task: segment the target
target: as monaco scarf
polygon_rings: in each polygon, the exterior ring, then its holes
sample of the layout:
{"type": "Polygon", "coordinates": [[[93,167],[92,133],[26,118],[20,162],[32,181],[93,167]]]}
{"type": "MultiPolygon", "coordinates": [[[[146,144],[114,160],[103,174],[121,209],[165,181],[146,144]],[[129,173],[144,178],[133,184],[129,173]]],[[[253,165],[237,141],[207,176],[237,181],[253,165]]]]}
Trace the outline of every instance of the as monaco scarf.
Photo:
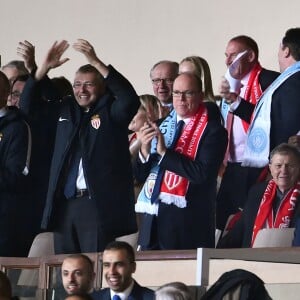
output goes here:
{"type": "Polygon", "coordinates": [[[253,230],[251,246],[252,247],[256,237],[259,230],[265,228],[288,228],[295,209],[296,202],[300,192],[300,182],[298,181],[294,187],[286,194],[282,201],[278,210],[275,216],[273,210],[273,202],[275,198],[277,186],[274,180],[270,180],[261,201],[257,215],[255,221],[253,230]]]}
{"type": "MultiPolygon", "coordinates": [[[[180,137],[177,142],[174,150],[183,154],[193,159],[195,158],[199,143],[204,130],[206,127],[208,119],[207,110],[204,106],[201,106],[197,114],[194,116],[183,130],[180,137]]],[[[159,198],[160,199],[164,198],[163,202],[169,203],[173,203],[179,207],[186,207],[186,201],[185,196],[188,186],[188,180],[172,172],[166,171],[164,175],[163,181],[159,198]]],[[[135,212],[157,215],[158,211],[158,203],[151,203],[151,197],[159,168],[157,160],[151,167],[150,173],[138,197],[135,207],[135,212]]],[[[159,127],[164,136],[165,142],[167,149],[171,145],[175,131],[177,115],[174,109],[161,124],[159,127]]],[[[156,153],[157,141],[154,139],[151,144],[151,154],[156,153]]]]}
{"type": "MultiPolygon", "coordinates": [[[[247,86],[245,90],[244,99],[255,106],[262,94],[261,85],[260,87],[259,79],[258,79],[262,69],[261,64],[257,63],[252,70],[250,74],[247,86]]],[[[249,123],[245,122],[247,121],[242,120],[243,127],[246,133],[248,131],[249,127],[249,123]]]]}
{"type": "MultiPolygon", "coordinates": [[[[193,160],[195,159],[198,147],[200,141],[207,124],[208,120],[207,109],[203,106],[201,106],[198,112],[190,121],[184,129],[174,148],[175,152],[178,152],[193,160]]],[[[166,169],[163,179],[160,191],[159,199],[163,202],[167,204],[173,204],[177,206],[182,208],[186,207],[186,194],[189,184],[188,179],[170,171],[166,169]]]]}

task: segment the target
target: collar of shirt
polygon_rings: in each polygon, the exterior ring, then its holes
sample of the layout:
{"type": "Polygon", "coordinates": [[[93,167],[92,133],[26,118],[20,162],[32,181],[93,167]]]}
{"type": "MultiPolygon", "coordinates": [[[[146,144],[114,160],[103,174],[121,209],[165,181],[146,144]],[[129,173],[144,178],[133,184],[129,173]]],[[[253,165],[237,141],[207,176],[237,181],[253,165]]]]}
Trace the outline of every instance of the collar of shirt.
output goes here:
{"type": "Polygon", "coordinates": [[[172,101],[171,103],[162,103],[161,101],[161,105],[164,107],[172,107],[173,105],[172,101]]]}
{"type": "Polygon", "coordinates": [[[186,126],[189,122],[190,122],[191,118],[186,118],[184,119],[182,118],[177,115],[177,123],[181,120],[183,120],[186,126]]]}
{"type": "Polygon", "coordinates": [[[0,109],[0,117],[2,117],[6,115],[7,113],[7,109],[4,107],[0,109]]]}
{"type": "Polygon", "coordinates": [[[241,80],[242,87],[241,88],[240,92],[240,96],[243,97],[245,93],[246,88],[250,77],[251,71],[249,73],[244,76],[241,80]]]}
{"type": "Polygon", "coordinates": [[[112,299],[114,295],[118,295],[121,299],[122,300],[127,300],[133,288],[134,284],[134,280],[132,280],[132,281],[128,288],[127,288],[123,291],[119,293],[115,293],[114,291],[110,290],[111,299],[112,299]]]}

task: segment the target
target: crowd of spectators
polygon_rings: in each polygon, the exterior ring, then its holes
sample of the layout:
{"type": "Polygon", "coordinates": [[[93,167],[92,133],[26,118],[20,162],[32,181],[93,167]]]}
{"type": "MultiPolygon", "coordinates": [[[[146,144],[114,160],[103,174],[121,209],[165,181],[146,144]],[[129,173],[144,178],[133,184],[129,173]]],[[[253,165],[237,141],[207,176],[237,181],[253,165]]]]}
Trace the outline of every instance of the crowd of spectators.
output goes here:
{"type": "Polygon", "coordinates": [[[149,71],[154,95],[137,95],[132,84],[111,65],[105,64],[89,41],[79,38],[72,46],[87,62],[76,71],[72,84],[64,77],[48,78],[49,70],[58,68],[72,58],[63,57],[70,44],[65,40],[56,42],[50,47],[40,64],[35,62],[35,46],[27,40],[18,43],[17,54],[23,59],[9,62],[0,71],[0,198],[1,211],[0,256],[26,256],[34,236],[42,231],[54,232],[55,255],[102,251],[118,237],[138,233],[138,250],[194,249],[200,247],[215,247],[215,228],[225,231],[218,247],[252,247],[259,229],[296,227],[294,245],[299,246],[300,229],[298,225],[299,172],[300,58],[300,28],[291,28],[285,33],[278,50],[279,73],[262,67],[259,61],[259,48],[254,39],[245,35],[236,36],[229,40],[225,50],[225,62],[227,70],[219,85],[218,95],[214,94],[209,64],[201,56],[187,56],[179,62],[160,60],[149,71]],[[234,222],[230,233],[226,227],[227,219],[234,214],[234,222]],[[221,96],[221,104],[215,101],[221,96]],[[218,177],[222,185],[217,186],[218,177]]]}

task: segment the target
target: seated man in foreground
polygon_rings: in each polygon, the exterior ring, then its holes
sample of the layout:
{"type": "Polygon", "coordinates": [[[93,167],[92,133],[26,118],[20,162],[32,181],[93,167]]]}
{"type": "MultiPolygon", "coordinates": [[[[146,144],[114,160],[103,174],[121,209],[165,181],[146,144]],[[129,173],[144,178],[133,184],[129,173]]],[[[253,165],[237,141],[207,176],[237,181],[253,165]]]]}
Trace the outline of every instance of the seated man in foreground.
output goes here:
{"type": "Polygon", "coordinates": [[[135,272],[136,268],[135,256],[133,248],[128,243],[121,241],[116,241],[108,244],[103,253],[103,272],[106,282],[109,287],[104,289],[99,292],[99,300],[128,300],[126,299],[135,300],[154,300],[154,291],[140,285],[132,278],[132,274],[135,272]]]}
{"type": "Polygon", "coordinates": [[[249,192],[247,201],[241,217],[234,226],[220,241],[218,245],[219,248],[227,248],[252,247],[259,230],[265,228],[283,228],[294,227],[297,216],[299,216],[299,204],[300,183],[299,178],[300,154],[294,146],[283,143],[274,148],[270,155],[270,160],[269,167],[272,177],[271,181],[256,184],[249,192]]]}
{"type": "Polygon", "coordinates": [[[93,299],[97,299],[97,293],[93,291],[93,284],[95,277],[95,275],[93,267],[93,263],[89,257],[85,255],[81,254],[73,254],[64,259],[61,270],[62,280],[65,291],[68,295],[71,295],[79,293],[88,293],[93,299]]]}

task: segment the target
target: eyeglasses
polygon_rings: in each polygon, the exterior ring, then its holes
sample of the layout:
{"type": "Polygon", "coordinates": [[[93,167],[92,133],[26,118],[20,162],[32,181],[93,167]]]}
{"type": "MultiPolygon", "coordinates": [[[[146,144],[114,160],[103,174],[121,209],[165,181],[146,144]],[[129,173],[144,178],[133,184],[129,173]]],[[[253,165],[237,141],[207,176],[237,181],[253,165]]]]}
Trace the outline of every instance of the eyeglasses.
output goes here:
{"type": "Polygon", "coordinates": [[[168,85],[169,85],[173,84],[174,80],[170,78],[154,78],[156,79],[152,79],[152,80],[153,85],[158,85],[162,83],[164,83],[168,85]]]}
{"type": "Polygon", "coordinates": [[[80,82],[76,82],[73,84],[73,88],[75,89],[79,89],[83,87],[84,88],[89,89],[95,86],[96,84],[92,82],[86,82],[82,83],[80,82]]]}
{"type": "Polygon", "coordinates": [[[11,98],[15,99],[19,99],[21,94],[19,91],[15,91],[11,93],[11,98]]]}
{"type": "Polygon", "coordinates": [[[194,91],[189,91],[189,90],[181,92],[182,91],[178,91],[176,90],[172,92],[173,97],[178,98],[185,97],[183,98],[189,99],[196,95],[198,93],[194,91]]]}

